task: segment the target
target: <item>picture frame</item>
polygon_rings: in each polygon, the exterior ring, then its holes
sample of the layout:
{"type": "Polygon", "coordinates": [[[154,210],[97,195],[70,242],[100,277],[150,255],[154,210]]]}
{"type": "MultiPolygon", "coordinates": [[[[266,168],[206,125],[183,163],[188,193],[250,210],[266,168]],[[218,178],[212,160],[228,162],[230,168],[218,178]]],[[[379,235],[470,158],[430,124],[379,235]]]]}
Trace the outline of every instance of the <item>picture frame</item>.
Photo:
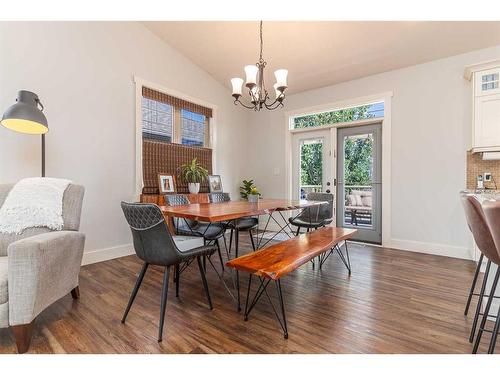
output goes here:
{"type": "Polygon", "coordinates": [[[176,189],[175,176],[170,174],[166,174],[160,173],[162,174],[158,174],[158,182],[159,190],[160,194],[171,194],[176,192],[176,189]]]}
{"type": "Polygon", "coordinates": [[[208,178],[209,192],[212,193],[222,193],[223,191],[221,177],[220,175],[209,175],[208,178]]]}

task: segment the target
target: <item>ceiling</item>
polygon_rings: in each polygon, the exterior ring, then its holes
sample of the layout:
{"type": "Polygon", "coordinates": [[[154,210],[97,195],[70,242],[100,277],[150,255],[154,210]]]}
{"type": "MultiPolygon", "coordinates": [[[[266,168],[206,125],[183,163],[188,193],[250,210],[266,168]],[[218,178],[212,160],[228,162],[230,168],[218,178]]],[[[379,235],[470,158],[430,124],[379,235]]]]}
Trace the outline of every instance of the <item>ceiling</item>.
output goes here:
{"type": "MultiPolygon", "coordinates": [[[[500,44],[500,22],[409,22],[405,21],[389,22],[342,22],[338,21],[312,22],[270,22],[263,23],[264,57],[267,63],[265,80],[269,89],[275,81],[273,71],[279,68],[289,69],[288,93],[295,93],[351,80],[362,77],[500,44]]],[[[204,21],[200,22],[162,21],[158,22],[143,22],[146,27],[226,86],[231,88],[230,79],[234,77],[244,78],[243,66],[256,63],[259,57],[259,25],[257,21],[236,21],[226,22],[204,21]]]]}

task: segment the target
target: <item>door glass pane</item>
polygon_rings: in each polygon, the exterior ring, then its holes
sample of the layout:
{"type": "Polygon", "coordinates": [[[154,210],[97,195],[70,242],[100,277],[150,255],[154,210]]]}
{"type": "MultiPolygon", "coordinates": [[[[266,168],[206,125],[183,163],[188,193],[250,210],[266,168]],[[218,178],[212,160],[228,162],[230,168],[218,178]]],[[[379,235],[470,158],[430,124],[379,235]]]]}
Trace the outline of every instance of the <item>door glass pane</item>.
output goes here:
{"type": "Polygon", "coordinates": [[[322,137],[316,139],[302,140],[300,150],[300,188],[299,193],[300,199],[305,199],[309,192],[322,192],[323,176],[323,150],[324,146],[322,137]]]}
{"type": "Polygon", "coordinates": [[[372,192],[373,160],[373,136],[370,132],[369,134],[352,135],[344,137],[344,195],[345,199],[344,214],[344,225],[360,228],[373,228],[372,212],[373,204],[372,192]]]}

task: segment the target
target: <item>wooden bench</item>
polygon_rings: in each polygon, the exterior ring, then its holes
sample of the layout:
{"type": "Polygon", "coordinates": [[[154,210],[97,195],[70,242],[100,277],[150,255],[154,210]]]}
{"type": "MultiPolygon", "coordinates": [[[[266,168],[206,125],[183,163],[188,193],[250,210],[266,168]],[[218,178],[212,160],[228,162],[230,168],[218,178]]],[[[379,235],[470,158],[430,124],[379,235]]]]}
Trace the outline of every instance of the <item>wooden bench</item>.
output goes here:
{"type": "Polygon", "coordinates": [[[350,263],[347,246],[347,240],[351,238],[358,230],[333,227],[325,227],[270,246],[261,250],[241,256],[226,263],[227,267],[233,268],[250,274],[245,305],[245,312],[244,319],[247,320],[250,313],[264,292],[271,304],[278,320],[283,330],[285,339],[287,339],[288,335],[283,298],[280,279],[316,257],[320,257],[320,266],[335,249],[351,274],[350,263]],[[281,311],[282,319],[278,314],[266,290],[271,281],[275,282],[281,311]],[[258,276],[260,284],[251,302],[249,301],[252,276],[258,276]],[[345,256],[338,244],[345,240],[345,256]]]}

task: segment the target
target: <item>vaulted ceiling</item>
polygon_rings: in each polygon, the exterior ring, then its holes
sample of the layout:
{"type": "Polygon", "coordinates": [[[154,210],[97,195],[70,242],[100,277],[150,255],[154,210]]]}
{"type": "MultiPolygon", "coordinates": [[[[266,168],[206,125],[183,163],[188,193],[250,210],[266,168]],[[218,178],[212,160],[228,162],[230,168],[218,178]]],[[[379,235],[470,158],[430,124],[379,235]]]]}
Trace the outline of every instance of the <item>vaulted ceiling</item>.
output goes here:
{"type": "MultiPolygon", "coordinates": [[[[268,62],[266,80],[269,89],[275,81],[273,71],[279,68],[289,69],[289,94],[325,86],[366,76],[500,44],[500,22],[408,22],[404,21],[388,22],[342,22],[338,21],[310,22],[271,22],[264,22],[264,59],[268,62]]],[[[230,88],[230,79],[234,77],[244,78],[244,65],[257,63],[259,51],[259,21],[205,22],[162,21],[158,22],[143,22],[146,27],[206,71],[223,84],[230,88]]]]}

